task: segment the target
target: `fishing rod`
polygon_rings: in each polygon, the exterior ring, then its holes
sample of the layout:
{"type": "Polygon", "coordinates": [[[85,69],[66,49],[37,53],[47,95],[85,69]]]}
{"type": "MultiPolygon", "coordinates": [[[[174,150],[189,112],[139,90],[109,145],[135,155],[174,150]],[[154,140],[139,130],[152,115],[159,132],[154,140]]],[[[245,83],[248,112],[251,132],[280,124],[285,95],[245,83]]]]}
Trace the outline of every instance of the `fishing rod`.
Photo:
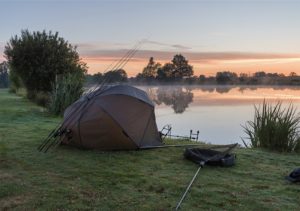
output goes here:
{"type": "MultiPolygon", "coordinates": [[[[47,152],[49,148],[51,148],[53,144],[57,142],[58,138],[66,132],[65,130],[62,130],[62,127],[64,120],[61,120],[48,136],[44,139],[42,143],[38,148],[39,151],[42,151],[47,152]]],[[[73,113],[75,113],[81,109],[81,106],[79,106],[66,118],[65,122],[71,119],[72,116],[70,115],[73,113]]]]}
{"type": "Polygon", "coordinates": [[[193,140],[197,140],[197,138],[185,136],[177,135],[167,135],[167,137],[171,137],[184,139],[193,140]]]}
{"type": "Polygon", "coordinates": [[[87,106],[89,101],[85,101],[83,105],[82,107],[82,105],[73,110],[66,118],[66,119],[61,121],[58,125],[48,136],[44,141],[38,148],[39,151],[44,151],[45,154],[51,147],[58,146],[60,142],[64,139],[65,135],[65,130],[62,130],[63,123],[65,123],[64,126],[68,128],[68,124],[73,120],[74,120],[75,116],[74,114],[78,112],[82,114],[79,116],[82,116],[83,112],[87,106]]]}
{"type": "MultiPolygon", "coordinates": [[[[39,151],[43,151],[46,152],[53,146],[57,146],[63,139],[66,134],[66,130],[62,130],[63,122],[72,122],[68,120],[73,120],[75,115],[72,114],[82,111],[86,107],[88,103],[86,103],[82,106],[79,106],[74,110],[70,113],[66,119],[61,121],[49,135],[44,139],[42,143],[38,148],[39,151]]],[[[121,60],[114,65],[114,68],[121,67],[123,68],[134,55],[138,50],[143,43],[147,40],[143,40],[139,42],[122,57],[121,60]]],[[[108,75],[108,77],[103,79],[105,80],[100,84],[98,85],[97,89],[101,90],[105,83],[109,82],[110,78],[108,75]]],[[[89,96],[90,94],[89,92],[88,96],[90,98],[94,97],[96,93],[95,94],[94,92],[92,96],[89,96]]],[[[69,126],[65,123],[65,127],[69,126]]],[[[113,69],[114,72],[117,69],[113,69]]],[[[109,69],[108,67],[106,71],[109,69]]]]}
{"type": "Polygon", "coordinates": [[[174,145],[168,144],[160,146],[150,146],[140,147],[140,149],[147,149],[164,148],[175,147],[179,147],[196,146],[201,146],[205,147],[202,149],[216,149],[223,148],[231,146],[232,145],[215,145],[211,146],[204,143],[200,143],[198,144],[176,144],[174,145]]]}
{"type": "MultiPolygon", "coordinates": [[[[133,49],[128,51],[124,57],[115,65],[114,66],[112,72],[116,71],[119,69],[124,67],[128,62],[135,54],[139,49],[141,46],[145,41],[146,40],[143,40],[136,44],[136,45],[133,49]]],[[[112,75],[106,75],[106,76],[100,85],[98,89],[97,87],[94,92],[91,93],[91,96],[88,96],[89,99],[93,98],[103,93],[105,84],[110,82],[111,80],[112,75]],[[99,93],[98,91],[99,89],[99,93]]],[[[80,123],[83,116],[84,112],[81,112],[81,114],[78,120],[78,126],[77,124],[80,142],[82,142],[81,135],[80,123]]],[[[87,107],[87,105],[85,109],[86,111],[87,107]]]]}
{"type": "MultiPolygon", "coordinates": [[[[132,58],[140,48],[142,45],[144,43],[148,40],[144,39],[137,43],[134,48],[133,48],[126,53],[118,63],[114,65],[112,72],[113,70],[113,72],[123,68],[132,58]]],[[[103,89],[105,85],[111,81],[111,79],[112,75],[106,75],[106,76],[103,81],[99,85],[94,88],[94,91],[90,92],[87,96],[88,99],[98,96],[103,93],[104,89],[103,89]]],[[[78,129],[80,142],[81,142],[80,127],[80,121],[83,116],[83,112],[82,112],[79,118],[78,123],[78,129]]]]}
{"type": "MultiPolygon", "coordinates": [[[[122,69],[135,54],[138,51],[142,44],[143,44],[148,40],[144,39],[140,41],[134,46],[134,47],[127,51],[125,55],[111,68],[113,72],[119,69],[122,69]]],[[[104,85],[106,82],[106,78],[104,78],[102,82],[97,86],[95,86],[91,91],[87,91],[90,93],[94,92],[96,90],[101,88],[103,83],[104,85]]],[[[103,73],[104,74],[109,70],[113,63],[107,67],[103,73]]]]}
{"type": "MultiPolygon", "coordinates": [[[[199,167],[193,177],[179,201],[175,209],[177,211],[180,207],[188,192],[197,176],[199,172],[204,166],[208,161],[220,158],[227,154],[232,150],[238,145],[236,142],[235,144],[229,145],[228,146],[227,144],[228,149],[213,156],[204,160],[204,161],[199,162],[199,167]]],[[[224,145],[221,147],[217,147],[220,148],[225,148],[223,147],[227,145],[224,145]]]]}
{"type": "MultiPolygon", "coordinates": [[[[70,116],[70,120],[68,116],[64,122],[67,122],[69,120],[69,122],[69,123],[64,124],[60,127],[64,126],[64,129],[60,128],[61,132],[55,137],[54,142],[53,140],[44,151],[46,153],[50,148],[54,148],[57,147],[66,136],[67,135],[72,132],[70,131],[72,130],[67,129],[71,121],[73,121],[76,116],[73,114],[77,112],[71,112],[73,113],[69,114],[73,116],[70,116]]],[[[80,114],[80,119],[85,112],[87,108],[87,107],[91,101],[85,101],[83,106],[78,108],[82,108],[78,111],[82,114],[80,114]]],[[[79,109],[75,109],[77,110],[79,109]]]]}

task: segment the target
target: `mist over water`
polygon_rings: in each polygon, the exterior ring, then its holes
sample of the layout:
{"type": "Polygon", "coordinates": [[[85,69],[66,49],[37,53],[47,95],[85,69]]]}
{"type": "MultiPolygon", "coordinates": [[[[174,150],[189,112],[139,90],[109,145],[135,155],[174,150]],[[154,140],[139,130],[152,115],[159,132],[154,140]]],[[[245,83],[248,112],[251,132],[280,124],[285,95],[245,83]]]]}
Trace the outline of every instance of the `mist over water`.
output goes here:
{"type": "Polygon", "coordinates": [[[246,121],[253,120],[254,116],[254,105],[260,105],[265,98],[268,102],[277,103],[279,100],[283,102],[283,106],[287,107],[291,102],[300,113],[300,87],[244,87],[222,86],[143,86],[138,88],[142,89],[147,92],[150,97],[156,105],[155,110],[157,123],[159,130],[166,124],[172,124],[172,134],[177,135],[185,135],[189,136],[190,130],[195,131],[200,130],[199,140],[215,144],[226,144],[238,142],[242,144],[241,137],[245,136],[241,125],[245,125],[246,121]]]}

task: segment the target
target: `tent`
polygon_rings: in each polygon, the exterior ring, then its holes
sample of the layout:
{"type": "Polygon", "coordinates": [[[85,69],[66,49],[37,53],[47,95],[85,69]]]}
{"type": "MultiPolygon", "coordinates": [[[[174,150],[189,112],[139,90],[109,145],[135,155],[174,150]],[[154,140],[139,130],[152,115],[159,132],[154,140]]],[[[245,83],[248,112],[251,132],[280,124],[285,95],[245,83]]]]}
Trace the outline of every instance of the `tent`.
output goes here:
{"type": "Polygon", "coordinates": [[[62,141],[63,144],[75,146],[88,149],[111,150],[126,150],[146,148],[163,145],[159,134],[155,120],[154,105],[148,96],[146,92],[134,87],[126,85],[118,85],[97,90],[81,98],[67,108],[64,114],[64,120],[61,127],[67,129],[67,134],[62,141]]]}

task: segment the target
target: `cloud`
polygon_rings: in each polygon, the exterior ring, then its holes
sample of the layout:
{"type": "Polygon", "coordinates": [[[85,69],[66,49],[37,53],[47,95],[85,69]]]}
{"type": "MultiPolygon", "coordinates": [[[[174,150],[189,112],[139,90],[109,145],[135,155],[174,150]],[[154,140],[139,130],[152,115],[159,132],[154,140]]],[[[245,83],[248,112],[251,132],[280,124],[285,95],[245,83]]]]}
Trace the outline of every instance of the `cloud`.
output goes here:
{"type": "Polygon", "coordinates": [[[88,43],[76,43],[73,45],[77,46],[78,51],[84,54],[87,53],[91,52],[89,51],[94,51],[100,49],[104,49],[117,50],[122,49],[131,48],[131,45],[127,43],[116,43],[98,42],[90,42],[88,43]]]}
{"type": "Polygon", "coordinates": [[[173,45],[170,46],[181,50],[187,50],[192,48],[185,46],[177,44],[173,45]]]}
{"type": "Polygon", "coordinates": [[[146,43],[157,45],[161,46],[174,48],[180,50],[189,50],[193,48],[186,46],[178,44],[171,44],[159,42],[151,40],[147,40],[146,43]]]}
{"type": "MultiPolygon", "coordinates": [[[[132,48],[133,48],[132,43],[122,43],[116,42],[112,43],[102,42],[91,42],[89,43],[76,43],[74,44],[78,47],[78,51],[82,54],[85,55],[92,54],[96,52],[101,52],[101,51],[105,52],[114,51],[122,51],[120,52],[127,51],[132,48]]],[[[179,44],[171,44],[159,42],[151,40],[143,40],[143,42],[140,47],[144,48],[149,49],[157,51],[187,51],[191,49],[190,47],[179,44]]]]}

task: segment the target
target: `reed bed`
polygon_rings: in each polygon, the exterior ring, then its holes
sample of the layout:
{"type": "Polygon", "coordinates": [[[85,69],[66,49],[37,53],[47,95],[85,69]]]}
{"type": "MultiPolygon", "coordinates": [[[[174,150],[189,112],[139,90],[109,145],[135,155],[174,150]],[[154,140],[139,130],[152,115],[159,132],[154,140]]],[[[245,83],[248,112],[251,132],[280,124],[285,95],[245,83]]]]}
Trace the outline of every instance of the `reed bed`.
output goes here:
{"type": "Polygon", "coordinates": [[[277,151],[284,152],[300,151],[300,143],[299,130],[300,116],[296,109],[290,102],[289,107],[283,108],[281,100],[274,105],[270,104],[264,100],[262,106],[254,106],[255,110],[254,121],[247,121],[243,127],[248,139],[250,142],[247,143],[242,137],[242,140],[246,147],[258,148],[259,147],[277,151]]]}
{"type": "Polygon", "coordinates": [[[57,115],[62,115],[65,109],[74,102],[78,99],[80,98],[83,93],[83,86],[82,79],[76,74],[67,74],[69,75],[57,77],[55,85],[53,90],[51,94],[50,95],[50,102],[48,108],[50,112],[51,113],[57,115]]]}

